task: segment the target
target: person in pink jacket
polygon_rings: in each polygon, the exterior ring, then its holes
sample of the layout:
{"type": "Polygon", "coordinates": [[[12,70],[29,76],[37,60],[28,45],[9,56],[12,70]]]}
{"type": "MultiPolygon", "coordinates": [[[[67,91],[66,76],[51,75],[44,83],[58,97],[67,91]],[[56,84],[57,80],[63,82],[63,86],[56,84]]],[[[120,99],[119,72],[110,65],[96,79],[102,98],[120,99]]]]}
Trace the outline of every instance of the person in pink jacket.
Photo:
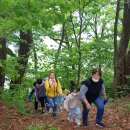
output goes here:
{"type": "Polygon", "coordinates": [[[68,110],[68,119],[67,117],[68,121],[69,121],[73,123],[74,121],[74,117],[76,114],[76,118],[75,122],[79,127],[81,124],[81,111],[79,105],[80,107],[80,100],[77,89],[77,86],[71,86],[71,92],[67,97],[64,102],[64,108],[67,112],[68,110]]]}

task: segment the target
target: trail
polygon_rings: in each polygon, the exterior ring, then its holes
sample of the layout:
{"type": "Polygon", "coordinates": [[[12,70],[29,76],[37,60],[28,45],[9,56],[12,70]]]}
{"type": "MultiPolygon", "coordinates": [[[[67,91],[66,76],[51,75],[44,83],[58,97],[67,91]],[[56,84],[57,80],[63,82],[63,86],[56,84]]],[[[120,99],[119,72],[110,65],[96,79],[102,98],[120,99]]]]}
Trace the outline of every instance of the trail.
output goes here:
{"type": "MultiPolygon", "coordinates": [[[[93,105],[92,109],[89,114],[89,118],[88,125],[87,127],[81,126],[79,127],[67,121],[67,114],[65,111],[56,113],[58,114],[56,118],[51,117],[51,115],[49,114],[41,114],[41,111],[39,110],[35,111],[34,109],[33,111],[33,106],[30,105],[32,104],[27,103],[26,106],[29,109],[34,113],[31,115],[22,115],[18,114],[15,108],[16,107],[9,108],[8,109],[0,99],[0,130],[25,130],[28,126],[33,125],[39,124],[42,125],[47,125],[49,124],[54,127],[58,129],[56,130],[99,130],[102,128],[98,128],[95,124],[96,109],[93,105]]],[[[119,102],[115,103],[105,106],[105,112],[104,116],[103,121],[106,125],[106,129],[105,127],[103,130],[130,130],[130,108],[128,112],[128,110],[126,105],[122,103],[117,103],[119,102]]],[[[46,130],[48,130],[47,128],[46,130]]]]}

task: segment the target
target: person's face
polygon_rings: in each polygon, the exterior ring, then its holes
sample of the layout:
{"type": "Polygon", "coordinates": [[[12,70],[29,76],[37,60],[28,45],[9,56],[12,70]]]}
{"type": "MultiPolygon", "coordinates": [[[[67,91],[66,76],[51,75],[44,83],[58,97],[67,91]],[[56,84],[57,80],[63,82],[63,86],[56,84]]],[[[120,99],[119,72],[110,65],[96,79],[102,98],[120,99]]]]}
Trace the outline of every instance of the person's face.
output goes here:
{"type": "Polygon", "coordinates": [[[54,79],[55,78],[55,74],[53,73],[51,73],[49,77],[50,79],[54,79]]]}
{"type": "Polygon", "coordinates": [[[77,89],[74,89],[73,93],[77,93],[77,89]]]}
{"type": "Polygon", "coordinates": [[[92,75],[92,78],[95,80],[99,80],[100,78],[100,76],[98,72],[96,74],[92,75]]]}

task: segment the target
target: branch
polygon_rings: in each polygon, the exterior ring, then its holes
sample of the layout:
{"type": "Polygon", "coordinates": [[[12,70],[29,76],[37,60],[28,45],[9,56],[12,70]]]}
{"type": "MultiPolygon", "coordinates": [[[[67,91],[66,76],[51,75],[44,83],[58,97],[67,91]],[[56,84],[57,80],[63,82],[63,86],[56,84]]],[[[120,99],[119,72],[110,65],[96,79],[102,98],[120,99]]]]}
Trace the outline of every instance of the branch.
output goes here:
{"type": "MultiPolygon", "coordinates": [[[[18,28],[18,26],[14,27],[11,31],[10,29],[10,33],[9,31],[4,38],[5,38],[18,28]]],[[[21,25],[24,26],[26,24],[21,25]]]]}
{"type": "Polygon", "coordinates": [[[95,27],[94,34],[95,32],[95,37],[98,38],[97,31],[97,13],[96,16],[94,20],[95,26],[95,27]]]}
{"type": "Polygon", "coordinates": [[[70,19],[72,24],[72,28],[74,33],[76,43],[78,43],[76,34],[75,27],[73,21],[71,13],[70,15],[70,19]]]}
{"type": "MultiPolygon", "coordinates": [[[[49,38],[50,38],[55,41],[57,44],[60,44],[59,42],[61,42],[61,39],[58,39],[58,38],[57,39],[49,36],[49,38]],[[58,41],[60,41],[58,42],[58,41]]],[[[63,45],[61,45],[66,48],[66,46],[63,45]]],[[[67,42],[63,41],[65,43],[67,44],[67,42]]]]}
{"type": "Polygon", "coordinates": [[[19,27],[15,27],[9,32],[8,32],[4,38],[6,39],[6,37],[12,33],[12,32],[18,28],[19,27]]]}
{"type": "Polygon", "coordinates": [[[57,53],[57,57],[59,55],[61,48],[64,38],[65,28],[65,23],[63,23],[62,30],[61,39],[60,40],[59,47],[57,53]]]}
{"type": "MultiPolygon", "coordinates": [[[[63,40],[63,42],[61,39],[50,37],[52,36],[49,36],[50,38],[56,42],[57,42],[57,41],[62,42],[67,44],[67,42],[63,40]]],[[[60,43],[58,43],[58,44],[59,44],[60,43]]]]}
{"type": "Polygon", "coordinates": [[[104,33],[104,29],[106,25],[106,24],[110,22],[110,20],[109,20],[104,24],[102,26],[101,36],[102,38],[104,33]]]}

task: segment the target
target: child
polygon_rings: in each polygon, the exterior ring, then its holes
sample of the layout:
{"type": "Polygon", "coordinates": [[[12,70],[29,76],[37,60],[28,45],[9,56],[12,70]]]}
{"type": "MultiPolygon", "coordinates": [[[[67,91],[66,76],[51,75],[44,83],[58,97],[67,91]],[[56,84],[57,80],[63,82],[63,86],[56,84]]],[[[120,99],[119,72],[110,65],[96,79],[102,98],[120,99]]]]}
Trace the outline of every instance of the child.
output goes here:
{"type": "Polygon", "coordinates": [[[46,95],[45,82],[45,81],[40,78],[38,80],[37,78],[37,83],[35,87],[36,95],[36,101],[41,103],[42,111],[43,114],[45,111],[45,107],[44,109],[45,105],[46,95]]]}
{"type": "Polygon", "coordinates": [[[75,86],[71,86],[71,93],[69,94],[64,102],[64,109],[68,111],[69,112],[68,117],[67,119],[71,122],[75,121],[74,120],[74,116],[76,115],[76,119],[75,122],[79,127],[81,124],[81,113],[79,105],[81,104],[79,104],[80,102],[79,95],[78,94],[76,84],[75,86]]]}

